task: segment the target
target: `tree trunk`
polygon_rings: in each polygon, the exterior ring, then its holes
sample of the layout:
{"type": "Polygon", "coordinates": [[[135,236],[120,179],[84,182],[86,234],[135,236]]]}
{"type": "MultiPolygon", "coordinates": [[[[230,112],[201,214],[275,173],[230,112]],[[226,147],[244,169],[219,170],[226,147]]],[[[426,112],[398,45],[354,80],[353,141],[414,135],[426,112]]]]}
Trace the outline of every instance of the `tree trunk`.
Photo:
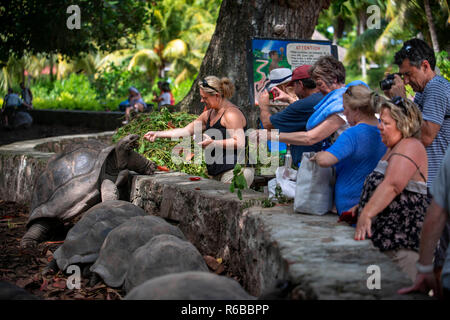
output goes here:
{"type": "Polygon", "coordinates": [[[342,38],[345,27],[346,21],[340,16],[338,16],[335,23],[334,29],[333,40],[333,44],[337,45],[338,40],[342,38]]]}
{"type": "Polygon", "coordinates": [[[54,77],[53,70],[54,63],[53,59],[54,59],[53,53],[51,53],[50,56],[50,71],[49,69],[50,80],[53,84],[54,81],[54,77]]]}
{"type": "Polygon", "coordinates": [[[437,35],[432,16],[429,0],[424,0],[424,6],[428,24],[431,38],[434,52],[436,52],[436,53],[440,51],[438,42],[437,35]]]}
{"type": "MultiPolygon", "coordinates": [[[[228,77],[235,83],[236,91],[231,101],[240,108],[249,121],[249,127],[255,127],[259,113],[256,107],[250,101],[247,68],[247,51],[246,42],[254,37],[263,37],[283,39],[310,39],[314,31],[321,10],[329,6],[331,0],[223,0],[220,10],[215,30],[199,71],[197,78],[186,97],[180,103],[180,109],[188,112],[199,114],[203,111],[204,107],[200,100],[200,96],[198,88],[198,81],[209,75],[214,75],[218,77],[228,77]],[[275,25],[285,25],[284,31],[276,33],[274,29],[275,25]]],[[[277,27],[277,31],[283,28],[277,27]]]]}

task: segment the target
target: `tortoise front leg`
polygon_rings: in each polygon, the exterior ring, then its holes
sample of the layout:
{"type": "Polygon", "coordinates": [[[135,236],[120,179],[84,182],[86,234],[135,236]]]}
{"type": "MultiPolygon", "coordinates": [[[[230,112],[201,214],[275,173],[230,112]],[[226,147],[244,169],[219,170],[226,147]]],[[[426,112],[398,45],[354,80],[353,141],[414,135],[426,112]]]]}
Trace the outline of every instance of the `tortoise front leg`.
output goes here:
{"type": "Polygon", "coordinates": [[[22,238],[20,244],[21,248],[34,247],[39,243],[49,239],[50,237],[50,231],[53,224],[47,219],[39,219],[34,222],[30,227],[26,233],[22,238]]]}

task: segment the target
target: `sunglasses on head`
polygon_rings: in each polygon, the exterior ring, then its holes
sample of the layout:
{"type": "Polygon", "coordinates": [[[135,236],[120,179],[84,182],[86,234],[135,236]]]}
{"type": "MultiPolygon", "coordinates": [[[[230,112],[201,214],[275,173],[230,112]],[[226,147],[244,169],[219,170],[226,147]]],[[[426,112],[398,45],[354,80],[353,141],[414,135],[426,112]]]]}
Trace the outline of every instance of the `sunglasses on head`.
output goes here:
{"type": "Polygon", "coordinates": [[[209,88],[217,92],[218,93],[220,92],[215,88],[209,85],[205,79],[203,79],[202,82],[202,86],[205,87],[209,88]]]}
{"type": "Polygon", "coordinates": [[[399,96],[393,97],[391,101],[397,106],[400,107],[405,114],[408,112],[406,106],[405,107],[405,102],[403,98],[399,96]]]}
{"type": "Polygon", "coordinates": [[[348,87],[348,88],[345,92],[347,95],[352,96],[352,87],[354,86],[352,86],[348,87]]]}

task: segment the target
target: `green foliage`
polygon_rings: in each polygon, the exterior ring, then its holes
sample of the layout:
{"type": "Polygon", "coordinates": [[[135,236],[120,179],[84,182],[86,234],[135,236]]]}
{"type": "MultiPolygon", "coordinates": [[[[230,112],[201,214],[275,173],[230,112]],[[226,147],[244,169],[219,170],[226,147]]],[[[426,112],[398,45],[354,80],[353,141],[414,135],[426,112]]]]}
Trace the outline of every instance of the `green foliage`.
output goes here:
{"type": "Polygon", "coordinates": [[[262,200],[261,205],[263,208],[269,208],[275,206],[275,203],[270,200],[271,199],[265,198],[266,199],[262,200]]]}
{"type": "Polygon", "coordinates": [[[281,204],[287,203],[291,201],[283,194],[281,186],[278,184],[277,183],[275,190],[275,198],[276,198],[278,203],[281,204]]]}
{"type": "Polygon", "coordinates": [[[146,74],[146,73],[139,71],[136,67],[129,71],[126,67],[128,61],[123,61],[121,65],[118,66],[113,63],[111,63],[106,67],[104,72],[100,73],[93,83],[100,99],[104,101],[120,98],[123,100],[128,97],[128,88],[132,86],[136,87],[140,92],[143,97],[146,95],[151,93],[151,84],[146,74]]]}
{"type": "Polygon", "coordinates": [[[196,74],[191,78],[189,78],[177,85],[172,88],[172,93],[174,97],[176,103],[180,102],[189,92],[195,79],[197,75],[196,74]]]}
{"type": "Polygon", "coordinates": [[[93,50],[113,50],[128,46],[134,42],[133,34],[140,32],[149,18],[147,6],[147,2],[130,0],[112,1],[105,0],[101,1],[79,0],[75,2],[70,0],[12,0],[2,2],[0,6],[0,16],[2,24],[0,31],[0,60],[5,61],[12,55],[20,57],[27,52],[34,53],[58,53],[68,56],[77,56],[81,53],[93,50]],[[81,22],[80,29],[70,30],[67,26],[67,19],[74,13],[66,14],[67,8],[74,3],[80,7],[81,22]]]}
{"type": "Polygon", "coordinates": [[[242,200],[242,190],[248,188],[247,183],[244,176],[243,171],[244,168],[239,164],[236,164],[233,171],[233,176],[229,189],[232,194],[236,189],[237,191],[237,195],[240,200],[242,200]]]}
{"type": "MultiPolygon", "coordinates": [[[[196,164],[191,161],[184,161],[181,163],[174,163],[171,156],[172,149],[180,142],[167,139],[158,139],[154,142],[149,142],[143,139],[144,134],[150,131],[169,130],[169,123],[176,127],[183,127],[197,118],[197,116],[183,112],[170,113],[167,108],[162,108],[161,112],[154,112],[142,114],[138,114],[129,124],[120,128],[113,137],[113,142],[116,142],[128,134],[137,134],[141,136],[140,145],[138,152],[158,165],[167,167],[172,170],[179,171],[198,176],[207,177],[205,163],[196,164]]],[[[190,146],[193,147],[193,141],[190,146]]]]}
{"type": "Polygon", "coordinates": [[[51,81],[42,81],[32,88],[34,97],[33,104],[36,109],[56,109],[79,110],[91,110],[100,111],[104,110],[98,102],[97,99],[97,94],[94,88],[91,87],[89,80],[85,75],[72,73],[68,78],[61,81],[49,82],[51,81]]]}
{"type": "Polygon", "coordinates": [[[442,51],[437,54],[437,67],[439,68],[441,75],[445,78],[450,81],[450,62],[448,58],[448,54],[446,51],[442,51]]]}

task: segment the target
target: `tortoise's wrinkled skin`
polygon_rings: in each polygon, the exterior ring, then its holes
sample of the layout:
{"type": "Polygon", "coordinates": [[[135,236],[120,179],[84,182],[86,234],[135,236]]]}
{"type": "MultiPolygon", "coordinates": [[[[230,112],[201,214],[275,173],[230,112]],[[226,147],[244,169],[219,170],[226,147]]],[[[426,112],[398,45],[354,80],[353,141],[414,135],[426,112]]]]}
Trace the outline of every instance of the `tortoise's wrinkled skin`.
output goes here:
{"type": "MultiPolygon", "coordinates": [[[[38,242],[47,240],[53,228],[48,227],[49,220],[55,220],[64,223],[83,213],[93,206],[101,201],[101,189],[102,183],[106,178],[116,183],[125,179],[118,179],[120,172],[127,169],[134,171],[139,174],[150,175],[154,173],[156,165],[133,150],[138,144],[139,135],[128,135],[119,141],[116,146],[109,146],[94,140],[89,140],[69,145],[63,151],[50,159],[45,170],[36,181],[33,192],[30,217],[27,223],[28,230],[21,241],[21,247],[35,246],[38,242]],[[40,224],[47,225],[43,229],[40,224]]],[[[110,191],[112,195],[117,194],[110,188],[103,188],[110,191]]],[[[112,196],[106,196],[105,199],[112,199],[112,196]]]]}

